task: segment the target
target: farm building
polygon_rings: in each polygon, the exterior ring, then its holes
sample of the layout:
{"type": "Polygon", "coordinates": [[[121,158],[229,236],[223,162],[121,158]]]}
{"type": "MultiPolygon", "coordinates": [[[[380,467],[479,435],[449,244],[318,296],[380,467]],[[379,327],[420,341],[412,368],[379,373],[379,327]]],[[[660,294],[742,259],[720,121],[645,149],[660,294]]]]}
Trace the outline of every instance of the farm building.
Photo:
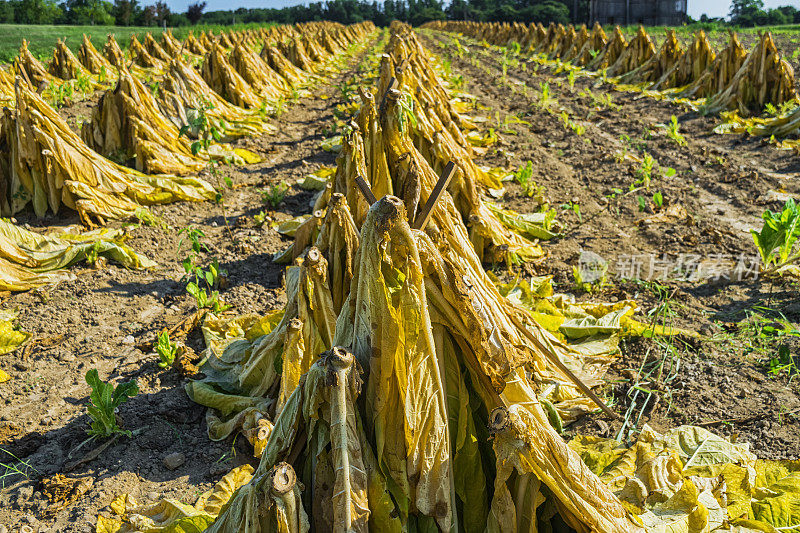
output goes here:
{"type": "Polygon", "coordinates": [[[589,5],[590,22],[599,22],[603,24],[619,24],[628,25],[632,24],[655,25],[680,25],[686,20],[688,0],[590,0],[589,5]]]}

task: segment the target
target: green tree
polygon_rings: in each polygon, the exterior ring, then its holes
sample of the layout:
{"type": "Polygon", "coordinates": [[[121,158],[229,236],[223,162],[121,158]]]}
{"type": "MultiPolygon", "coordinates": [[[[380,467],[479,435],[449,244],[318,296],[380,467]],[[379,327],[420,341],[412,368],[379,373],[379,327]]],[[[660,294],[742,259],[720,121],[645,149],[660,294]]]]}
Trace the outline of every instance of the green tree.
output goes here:
{"type": "Polygon", "coordinates": [[[570,20],[569,8],[564,3],[554,0],[547,0],[530,8],[528,12],[532,22],[540,22],[546,25],[552,22],[564,24],[568,24],[570,20]]]}
{"type": "Polygon", "coordinates": [[[52,24],[61,16],[62,11],[54,0],[12,0],[11,4],[14,11],[14,21],[19,24],[52,24]]]}
{"type": "Polygon", "coordinates": [[[187,17],[192,24],[197,24],[200,20],[202,18],[203,12],[207,4],[208,3],[198,1],[189,4],[186,14],[187,17]]]}
{"type": "Polygon", "coordinates": [[[138,0],[115,0],[111,13],[113,15],[116,25],[121,26],[129,26],[133,24],[139,16],[141,12],[138,0]]]}
{"type": "Polygon", "coordinates": [[[732,0],[729,15],[731,23],[743,26],[751,26],[757,24],[757,19],[765,16],[763,0],[732,0]]]}
{"type": "Polygon", "coordinates": [[[14,9],[10,2],[5,0],[0,0],[0,23],[14,23],[14,9]]]}
{"type": "Polygon", "coordinates": [[[171,15],[171,11],[165,1],[157,0],[154,5],[156,18],[155,16],[157,26],[164,26],[168,22],[171,15]]]}
{"type": "Polygon", "coordinates": [[[793,19],[788,17],[779,9],[771,9],[767,14],[767,24],[772,25],[784,25],[789,23],[793,21],[793,19]]]}
{"type": "Polygon", "coordinates": [[[115,20],[111,13],[114,6],[109,2],[102,0],[68,0],[60,6],[64,11],[64,20],[67,24],[80,25],[109,25],[113,24],[115,20]]]}

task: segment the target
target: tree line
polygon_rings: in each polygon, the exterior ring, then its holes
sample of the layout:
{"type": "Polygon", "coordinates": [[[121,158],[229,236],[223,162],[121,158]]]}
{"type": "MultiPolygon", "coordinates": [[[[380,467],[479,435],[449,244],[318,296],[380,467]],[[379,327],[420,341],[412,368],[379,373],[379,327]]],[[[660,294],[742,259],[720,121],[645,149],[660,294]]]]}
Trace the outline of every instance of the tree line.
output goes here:
{"type": "Polygon", "coordinates": [[[800,22],[800,10],[792,6],[784,6],[771,9],[764,9],[764,4],[763,0],[732,0],[729,16],[730,23],[734,25],[745,27],[772,25],[796,24],[800,22]]]}
{"type": "Polygon", "coordinates": [[[416,25],[432,20],[467,18],[482,21],[517,20],[523,22],[561,22],[582,21],[588,11],[588,0],[454,0],[448,4],[435,0],[331,0],[277,9],[257,8],[205,12],[206,3],[199,0],[191,4],[185,13],[172,12],[165,1],[159,0],[150,5],[144,5],[138,0],[65,0],[61,2],[54,0],[0,0],[0,23],[141,26],[181,26],[200,23],[206,24],[275,23],[289,24],[322,20],[328,20],[349,24],[369,20],[382,27],[396,19],[416,25]]]}
{"type": "MultiPolygon", "coordinates": [[[[508,21],[554,23],[588,23],[589,0],[452,0],[448,3],[438,0],[331,0],[276,9],[254,8],[205,12],[206,2],[197,0],[183,13],[172,12],[164,0],[157,0],[154,4],[144,5],[138,0],[38,0],[0,0],[0,23],[141,26],[163,26],[176,27],[200,23],[218,25],[273,22],[283,24],[328,20],[349,24],[369,20],[380,26],[386,26],[394,19],[418,25],[428,21],[447,19],[485,21],[508,21]]],[[[771,25],[800,23],[800,10],[790,6],[765,10],[763,0],[732,0],[728,22],[703,16],[699,21],[740,26],[771,25]]],[[[687,17],[688,23],[695,22],[687,17]]]]}

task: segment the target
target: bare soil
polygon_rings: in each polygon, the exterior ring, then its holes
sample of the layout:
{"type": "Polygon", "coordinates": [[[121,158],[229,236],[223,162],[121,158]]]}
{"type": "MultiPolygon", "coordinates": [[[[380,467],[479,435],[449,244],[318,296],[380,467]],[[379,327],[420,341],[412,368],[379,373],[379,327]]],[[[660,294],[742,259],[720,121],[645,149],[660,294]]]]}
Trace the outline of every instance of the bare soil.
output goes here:
{"type": "MultiPolygon", "coordinates": [[[[633,417],[661,431],[682,424],[705,424],[711,430],[749,442],[760,458],[800,459],[800,381],[795,373],[769,373],[769,363],[782,344],[788,346],[796,365],[800,360],[800,337],[759,337],[763,324],[784,316],[797,330],[800,322],[799,285],[738,276],[734,271],[739,258],[754,262],[758,257],[749,229],[760,229],[763,210],[780,210],[787,196],[800,197],[800,161],[795,154],[780,150],[758,138],[712,133],[719,119],[636,93],[619,92],[593,78],[579,77],[571,89],[565,74],[556,74],[531,62],[510,67],[503,78],[501,54],[462,38],[466,50],[459,59],[453,47],[439,47],[453,37],[428,32],[424,42],[431,51],[450,61],[453,74],[464,76],[466,92],[475,96],[480,107],[473,113],[489,118],[488,125],[500,132],[501,141],[482,158],[485,165],[517,168],[531,160],[536,183],[544,188],[565,227],[562,237],[541,244],[549,256],[534,272],[553,275],[557,292],[571,293],[584,300],[614,301],[633,297],[640,305],[641,319],[649,322],[653,313],[663,315],[666,302],[670,324],[702,333],[703,337],[666,340],[634,339],[623,343],[622,356],[607,375],[605,391],[617,412],[624,416],[633,401],[632,384],[637,381],[654,392],[642,410],[644,395],[637,396],[633,417]],[[609,262],[610,285],[590,295],[575,290],[572,274],[582,250],[594,252],[609,262]],[[632,184],[641,178],[639,162],[620,161],[619,154],[625,151],[640,158],[648,152],[662,169],[674,168],[675,176],[653,170],[650,188],[629,193],[632,184]],[[661,265],[686,266],[690,259],[704,264],[707,275],[693,282],[673,271],[663,281],[661,265]],[[642,378],[640,368],[652,368],[667,351],[675,351],[659,379],[642,378]],[[683,147],[668,137],[663,126],[675,115],[687,143],[683,147]],[[548,83],[554,100],[546,111],[541,104],[542,83],[548,83]],[[680,207],[683,216],[661,222],[652,218],[680,207]],[[563,123],[561,112],[586,130],[581,136],[563,123]],[[608,93],[613,106],[599,105],[584,91],[590,90],[598,100],[608,93]],[[657,191],[664,197],[661,209],[651,197],[657,191]],[[629,268],[637,256],[642,267],[637,273],[629,268]],[[513,116],[529,124],[510,122],[505,118],[513,116]],[[580,218],[568,204],[579,205],[580,218]]],[[[616,436],[622,423],[602,415],[589,415],[567,429],[568,434],[583,433],[616,436]]],[[[516,183],[509,183],[502,204],[522,213],[537,208],[516,183]]]]}

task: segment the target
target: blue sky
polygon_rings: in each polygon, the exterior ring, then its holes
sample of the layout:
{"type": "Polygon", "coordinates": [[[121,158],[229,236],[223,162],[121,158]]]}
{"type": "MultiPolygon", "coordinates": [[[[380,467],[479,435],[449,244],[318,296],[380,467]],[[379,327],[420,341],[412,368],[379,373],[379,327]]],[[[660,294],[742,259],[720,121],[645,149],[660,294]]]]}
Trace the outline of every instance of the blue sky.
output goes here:
{"type": "MultiPolygon", "coordinates": [[[[206,11],[234,9],[241,7],[251,8],[256,7],[270,8],[290,6],[308,2],[294,0],[206,0],[208,4],[206,11]]],[[[727,16],[730,4],[729,0],[688,0],[689,13],[692,17],[697,18],[704,13],[714,17],[727,16]]],[[[765,6],[769,8],[786,5],[790,5],[800,8],[800,0],[765,0],[765,6]]],[[[173,10],[183,13],[191,0],[166,0],[173,10]]],[[[145,0],[145,4],[152,2],[145,0]]]]}
{"type": "MultiPolygon", "coordinates": [[[[237,9],[241,7],[250,8],[278,8],[302,4],[308,4],[308,1],[296,0],[205,0],[207,3],[206,11],[226,10],[237,9]]],[[[165,0],[173,11],[181,12],[185,12],[189,3],[193,3],[195,0],[165,0]]],[[[156,0],[143,0],[145,4],[153,3],[156,0]]],[[[316,1],[325,1],[323,0],[313,0],[316,1]]]]}
{"type": "MultiPolygon", "coordinates": [[[[688,0],[688,7],[689,15],[694,18],[698,18],[705,13],[712,17],[726,17],[729,11],[730,2],[726,0],[688,0]]],[[[765,8],[772,8],[789,5],[800,8],[800,0],[764,0],[765,8]]]]}

